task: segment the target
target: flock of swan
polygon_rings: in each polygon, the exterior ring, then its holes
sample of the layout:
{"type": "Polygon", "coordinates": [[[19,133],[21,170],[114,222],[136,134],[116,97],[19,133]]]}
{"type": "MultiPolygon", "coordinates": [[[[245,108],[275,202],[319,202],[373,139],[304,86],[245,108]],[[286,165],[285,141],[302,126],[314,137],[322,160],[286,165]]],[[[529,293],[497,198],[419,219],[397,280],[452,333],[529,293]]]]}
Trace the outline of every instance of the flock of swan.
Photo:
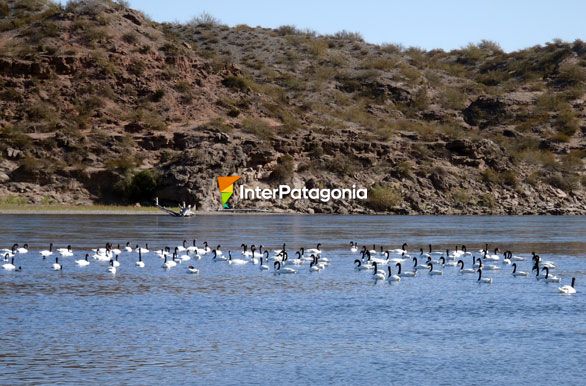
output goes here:
{"type": "MultiPolygon", "coordinates": [[[[562,279],[549,272],[557,267],[553,261],[542,261],[540,256],[533,252],[531,259],[532,272],[518,270],[518,264],[525,261],[525,257],[515,255],[509,250],[499,254],[499,247],[490,252],[488,245],[478,251],[479,257],[467,250],[466,246],[456,246],[455,251],[433,251],[430,244],[426,253],[421,247],[417,253],[408,252],[406,242],[399,249],[386,250],[382,245],[378,250],[374,244],[371,250],[364,246],[359,249],[357,243],[352,241],[350,245],[350,253],[361,256],[354,260],[354,270],[372,272],[372,278],[377,281],[400,282],[402,278],[414,278],[421,272],[433,276],[442,276],[445,269],[457,269],[460,274],[477,275],[476,281],[482,284],[492,284],[494,277],[483,277],[483,271],[503,271],[509,265],[512,269],[511,275],[515,277],[526,277],[535,274],[536,280],[548,283],[560,283],[562,279]],[[466,268],[466,262],[470,262],[470,268],[466,268]],[[396,267],[396,274],[391,270],[396,267]]],[[[249,264],[258,265],[261,271],[269,271],[271,262],[274,274],[296,274],[309,262],[309,272],[319,272],[327,268],[331,262],[329,258],[323,256],[320,242],[315,248],[301,248],[293,253],[291,258],[285,243],[278,249],[270,251],[260,246],[241,244],[240,254],[234,257],[231,251],[223,252],[220,245],[211,249],[206,241],[199,248],[195,239],[190,246],[185,239],[181,244],[174,247],[167,246],[159,250],[150,251],[147,243],[144,248],[138,245],[132,247],[129,241],[123,248],[119,244],[115,247],[110,243],[92,250],[81,259],[74,260],[74,264],[81,268],[89,266],[92,260],[108,264],[107,272],[115,274],[121,265],[119,256],[134,256],[135,260],[134,265],[138,268],[145,268],[143,257],[147,255],[156,255],[160,260],[161,267],[168,270],[173,269],[184,263],[187,265],[186,273],[197,274],[201,271],[191,263],[208,256],[212,261],[238,266],[249,264]]],[[[52,242],[48,249],[39,251],[42,260],[54,259],[51,268],[55,271],[63,271],[63,262],[70,258],[74,259],[74,253],[71,245],[54,249],[52,242]]],[[[23,268],[15,265],[15,259],[24,257],[29,253],[28,244],[14,244],[8,249],[0,249],[0,253],[3,258],[3,270],[8,271],[21,272],[23,268]]],[[[559,292],[566,294],[575,294],[575,276],[569,285],[558,287],[559,292]]]]}

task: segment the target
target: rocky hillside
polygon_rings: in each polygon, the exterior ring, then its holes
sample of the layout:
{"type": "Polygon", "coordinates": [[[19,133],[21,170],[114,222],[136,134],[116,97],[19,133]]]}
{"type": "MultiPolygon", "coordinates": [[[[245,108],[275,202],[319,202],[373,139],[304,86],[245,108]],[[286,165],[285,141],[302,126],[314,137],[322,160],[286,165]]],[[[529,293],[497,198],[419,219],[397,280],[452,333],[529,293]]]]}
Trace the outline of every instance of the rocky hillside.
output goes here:
{"type": "Polygon", "coordinates": [[[155,195],[168,204],[185,201],[207,211],[219,208],[215,176],[237,174],[253,185],[270,186],[286,182],[297,186],[320,187],[358,185],[370,188],[368,202],[322,204],[310,202],[245,203],[249,206],[301,212],[337,213],[474,214],[586,214],[586,96],[586,42],[554,42],[511,53],[504,53],[496,43],[485,42],[449,52],[364,43],[359,34],[346,32],[325,36],[286,25],[275,30],[243,26],[228,27],[205,15],[185,24],[159,24],[115,1],[72,1],[63,7],[44,0],[0,0],[0,203],[148,203],[155,195]]]}

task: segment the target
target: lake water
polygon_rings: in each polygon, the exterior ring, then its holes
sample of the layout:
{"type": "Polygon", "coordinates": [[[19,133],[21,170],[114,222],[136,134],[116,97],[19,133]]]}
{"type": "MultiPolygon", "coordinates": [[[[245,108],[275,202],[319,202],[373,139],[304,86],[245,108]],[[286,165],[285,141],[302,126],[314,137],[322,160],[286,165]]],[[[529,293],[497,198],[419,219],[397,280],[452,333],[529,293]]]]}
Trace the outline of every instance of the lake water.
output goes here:
{"type": "MultiPolygon", "coordinates": [[[[0,248],[9,248],[14,242],[30,244],[30,252],[15,259],[22,272],[0,271],[0,384],[13,384],[244,384],[393,384],[441,385],[466,384],[585,384],[586,350],[586,217],[409,217],[333,216],[209,216],[187,219],[158,216],[0,216],[0,248]],[[395,284],[373,281],[371,272],[355,272],[349,246],[351,239],[368,246],[379,245],[395,249],[406,241],[411,252],[432,243],[438,250],[464,243],[474,253],[488,242],[491,248],[510,249],[517,255],[529,256],[533,250],[558,265],[555,274],[562,277],[562,284],[537,282],[533,277],[512,278],[510,265],[484,275],[494,279],[493,285],[477,284],[476,275],[459,275],[455,267],[444,267],[444,276],[430,276],[424,272],[395,284]],[[303,246],[309,249],[321,241],[323,254],[332,262],[323,272],[310,274],[305,264],[296,275],[273,275],[273,270],[261,272],[258,265],[234,266],[204,258],[194,263],[200,270],[200,275],[187,275],[185,263],[169,271],[161,269],[162,260],[152,252],[144,256],[145,269],[135,267],[136,253],[122,253],[117,275],[107,274],[107,264],[91,260],[89,267],[79,269],[73,261],[107,242],[149,244],[151,251],[167,245],[173,247],[193,238],[236,252],[243,243],[279,248],[284,241],[291,250],[303,246]],[[52,259],[42,260],[38,252],[52,241],[57,248],[72,244],[76,256],[59,259],[65,265],[62,272],[51,271],[52,259]],[[556,288],[569,283],[571,276],[577,277],[577,295],[561,295],[556,288]]],[[[531,271],[530,258],[518,264],[521,270],[531,271]]]]}

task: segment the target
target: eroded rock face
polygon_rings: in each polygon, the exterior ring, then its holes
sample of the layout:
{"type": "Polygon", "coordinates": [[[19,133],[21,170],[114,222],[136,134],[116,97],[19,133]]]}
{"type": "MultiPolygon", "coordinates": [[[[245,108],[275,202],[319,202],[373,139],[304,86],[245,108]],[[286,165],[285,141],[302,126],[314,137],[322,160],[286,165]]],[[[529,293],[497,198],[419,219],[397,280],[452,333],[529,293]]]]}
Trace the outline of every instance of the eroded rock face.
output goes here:
{"type": "Polygon", "coordinates": [[[509,116],[505,103],[496,98],[484,97],[480,97],[470,104],[467,108],[463,110],[463,116],[466,123],[473,126],[477,126],[481,128],[485,128],[498,125],[504,123],[509,116]]]}

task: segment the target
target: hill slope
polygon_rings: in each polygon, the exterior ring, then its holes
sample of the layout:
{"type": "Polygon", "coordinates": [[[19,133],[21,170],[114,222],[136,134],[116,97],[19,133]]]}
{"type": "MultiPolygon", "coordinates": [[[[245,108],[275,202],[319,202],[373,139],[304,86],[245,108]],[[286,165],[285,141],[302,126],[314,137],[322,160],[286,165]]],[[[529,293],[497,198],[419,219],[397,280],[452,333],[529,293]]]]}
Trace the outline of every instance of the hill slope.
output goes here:
{"type": "Polygon", "coordinates": [[[345,186],[356,184],[370,188],[370,201],[349,203],[278,202],[246,205],[304,212],[481,213],[586,213],[585,138],[586,44],[556,42],[506,54],[488,41],[451,52],[408,49],[393,45],[379,46],[366,43],[356,34],[344,32],[327,37],[285,26],[276,30],[241,26],[230,28],[204,17],[185,25],[154,23],[136,11],[108,1],[71,2],[65,9],[43,0],[0,1],[0,197],[6,202],[146,202],[156,195],[168,203],[186,201],[208,210],[219,207],[214,176],[237,173],[250,183],[269,186],[288,181],[297,186],[345,186]]]}

